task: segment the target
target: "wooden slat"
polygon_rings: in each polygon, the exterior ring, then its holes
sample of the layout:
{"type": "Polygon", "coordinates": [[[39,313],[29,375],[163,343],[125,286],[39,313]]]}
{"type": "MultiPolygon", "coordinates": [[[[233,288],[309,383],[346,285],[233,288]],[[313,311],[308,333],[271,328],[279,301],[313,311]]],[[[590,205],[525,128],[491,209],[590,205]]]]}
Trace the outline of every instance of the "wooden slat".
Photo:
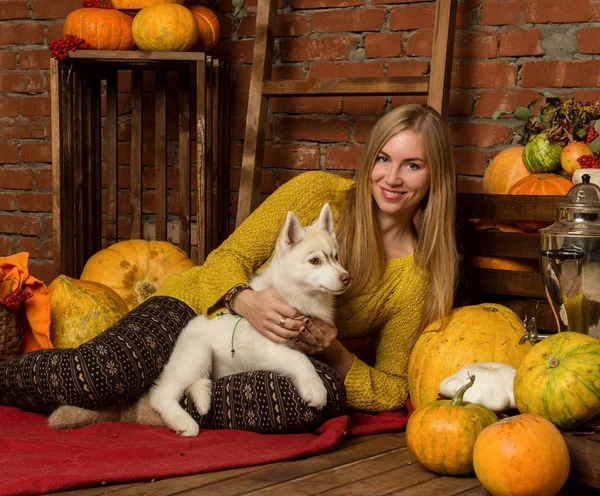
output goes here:
{"type": "MultiPolygon", "coordinates": [[[[481,489],[481,483],[474,477],[437,477],[426,481],[418,485],[412,486],[389,493],[389,496],[431,496],[435,495],[454,496],[463,495],[465,491],[476,489],[481,489]]],[[[485,491],[481,494],[487,494],[485,491]]]]}
{"type": "Polygon", "coordinates": [[[179,198],[180,202],[179,223],[179,247],[183,250],[190,256],[191,231],[191,165],[190,161],[191,153],[191,145],[190,132],[191,122],[190,107],[191,99],[190,95],[191,85],[191,76],[189,71],[183,71],[179,73],[179,198]]]}
{"type": "Polygon", "coordinates": [[[360,77],[313,79],[267,80],[263,82],[262,95],[267,97],[316,96],[367,96],[376,95],[427,94],[429,86],[429,76],[410,76],[408,77],[360,77]]]}
{"type": "Polygon", "coordinates": [[[469,283],[469,289],[478,293],[485,293],[534,298],[546,298],[541,273],[536,273],[488,269],[469,267],[466,272],[469,283]]]}
{"type": "Polygon", "coordinates": [[[566,200],[564,196],[511,195],[492,195],[461,193],[457,195],[458,217],[462,222],[474,218],[510,221],[521,220],[548,221],[552,222],[556,220],[557,214],[557,206],[566,200]]]}
{"type": "Polygon", "coordinates": [[[80,275],[87,260],[86,256],[90,251],[87,246],[87,238],[86,234],[89,228],[84,222],[85,217],[84,198],[84,188],[85,146],[83,142],[84,134],[83,96],[84,98],[82,75],[77,72],[72,72],[71,74],[73,89],[72,103],[73,121],[73,189],[74,201],[72,213],[74,221],[74,236],[72,241],[74,245],[74,255],[75,273],[80,275]]]}
{"type": "Polygon", "coordinates": [[[430,74],[428,100],[428,105],[436,109],[446,120],[448,112],[454,43],[454,37],[456,20],[457,0],[436,0],[436,4],[435,23],[433,32],[432,53],[430,65],[430,74]]]}
{"type": "Polygon", "coordinates": [[[155,78],[156,91],[155,96],[155,173],[156,213],[155,218],[156,240],[167,241],[167,73],[164,71],[155,71],[155,78]]]}
{"type": "Polygon", "coordinates": [[[206,134],[205,157],[205,167],[206,172],[205,176],[206,186],[205,206],[206,212],[206,230],[205,234],[206,242],[207,254],[214,249],[214,226],[213,222],[214,188],[214,165],[213,161],[214,155],[213,151],[214,145],[213,112],[214,108],[213,104],[214,94],[214,72],[212,66],[212,58],[209,56],[206,63],[206,78],[205,82],[206,90],[206,134]]]}
{"type": "Polygon", "coordinates": [[[229,230],[229,213],[230,209],[229,194],[230,189],[229,184],[230,161],[229,160],[230,143],[229,126],[229,108],[228,104],[230,96],[228,83],[230,75],[227,64],[222,64],[222,75],[221,79],[222,83],[222,97],[220,101],[220,117],[219,119],[221,127],[219,134],[222,137],[220,141],[221,145],[219,175],[220,173],[219,181],[222,197],[220,201],[219,226],[219,243],[223,242],[228,236],[229,230]]]}
{"type": "Polygon", "coordinates": [[[79,61],[101,61],[106,63],[123,62],[131,64],[147,61],[151,62],[156,61],[166,61],[189,62],[203,61],[205,58],[205,53],[201,52],[173,52],[119,51],[91,50],[77,50],[79,51],[69,52],[69,58],[79,61]]]}
{"type": "Polygon", "coordinates": [[[459,248],[462,252],[472,256],[480,256],[501,257],[520,258],[539,259],[540,253],[540,238],[538,234],[528,233],[512,233],[485,231],[480,231],[468,229],[463,229],[459,235],[459,248]]]}
{"type": "Polygon", "coordinates": [[[248,99],[248,105],[239,192],[239,196],[236,219],[236,225],[239,226],[248,216],[258,204],[261,171],[264,154],[265,127],[268,111],[268,101],[263,94],[263,85],[266,80],[270,79],[272,67],[275,21],[277,10],[277,0],[265,0],[258,3],[257,9],[254,46],[252,69],[248,99]]]}
{"type": "Polygon", "coordinates": [[[106,133],[106,150],[107,154],[106,158],[107,176],[107,217],[106,240],[108,246],[118,241],[118,140],[117,132],[118,130],[118,73],[115,69],[108,72],[106,80],[106,117],[105,121],[106,133]]]}
{"type": "Polygon", "coordinates": [[[197,167],[197,199],[198,203],[197,224],[197,240],[198,264],[202,264],[208,255],[207,251],[206,234],[206,209],[205,205],[206,197],[206,143],[207,139],[206,122],[206,64],[204,60],[197,62],[195,66],[196,106],[196,111],[197,167]]]}
{"type": "Polygon", "coordinates": [[[222,97],[221,92],[220,61],[213,59],[212,64],[212,107],[212,163],[213,195],[211,208],[212,224],[212,238],[211,251],[218,247],[221,241],[219,235],[220,230],[219,223],[219,211],[221,207],[222,196],[220,178],[220,166],[219,162],[220,148],[220,141],[222,137],[219,132],[219,120],[222,116],[219,115],[219,102],[222,97]]]}
{"type": "Polygon", "coordinates": [[[140,240],[143,236],[143,225],[142,214],[143,210],[142,181],[142,148],[143,138],[142,134],[143,124],[143,110],[142,106],[143,90],[143,71],[135,69],[131,72],[132,83],[131,98],[131,128],[130,173],[131,209],[131,238],[140,240]]]}

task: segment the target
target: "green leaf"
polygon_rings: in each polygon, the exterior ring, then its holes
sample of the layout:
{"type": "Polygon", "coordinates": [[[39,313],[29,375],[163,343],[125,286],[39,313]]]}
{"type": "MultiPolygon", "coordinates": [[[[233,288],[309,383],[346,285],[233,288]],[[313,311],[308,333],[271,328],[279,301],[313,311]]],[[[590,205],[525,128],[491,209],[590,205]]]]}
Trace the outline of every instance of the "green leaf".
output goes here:
{"type": "Polygon", "coordinates": [[[517,107],[514,112],[514,117],[522,121],[528,121],[533,115],[530,109],[526,107],[517,107]]]}
{"type": "Polygon", "coordinates": [[[540,94],[546,98],[553,99],[558,99],[558,97],[557,96],[549,92],[543,91],[538,93],[540,94]]]}
{"type": "Polygon", "coordinates": [[[232,0],[232,4],[234,7],[234,11],[233,15],[236,17],[242,17],[242,11],[244,4],[244,0],[232,0]]]}
{"type": "Polygon", "coordinates": [[[596,120],[594,125],[594,129],[600,134],[600,120],[596,120]]]}
{"type": "Polygon", "coordinates": [[[492,116],[493,121],[494,120],[496,120],[503,115],[511,114],[511,112],[509,112],[501,110],[496,110],[492,116]]]}
{"type": "Polygon", "coordinates": [[[597,136],[589,145],[590,147],[593,152],[597,152],[600,151],[600,136],[597,136]]]}

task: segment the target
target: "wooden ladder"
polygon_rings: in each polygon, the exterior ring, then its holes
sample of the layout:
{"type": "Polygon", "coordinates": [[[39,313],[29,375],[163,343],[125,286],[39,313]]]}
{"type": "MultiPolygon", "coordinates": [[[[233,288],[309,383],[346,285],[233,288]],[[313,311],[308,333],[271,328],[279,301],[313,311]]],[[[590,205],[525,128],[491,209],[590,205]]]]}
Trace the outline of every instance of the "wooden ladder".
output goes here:
{"type": "Polygon", "coordinates": [[[446,118],[449,99],[457,0],[437,0],[433,36],[432,53],[429,76],[403,77],[353,77],[322,79],[293,79],[271,80],[272,61],[277,12],[277,0],[258,0],[255,37],[246,126],[236,223],[238,227],[258,205],[262,163],[264,155],[265,131],[265,123],[268,113],[269,97],[326,96],[416,95],[426,94],[428,98],[427,103],[446,118]]]}

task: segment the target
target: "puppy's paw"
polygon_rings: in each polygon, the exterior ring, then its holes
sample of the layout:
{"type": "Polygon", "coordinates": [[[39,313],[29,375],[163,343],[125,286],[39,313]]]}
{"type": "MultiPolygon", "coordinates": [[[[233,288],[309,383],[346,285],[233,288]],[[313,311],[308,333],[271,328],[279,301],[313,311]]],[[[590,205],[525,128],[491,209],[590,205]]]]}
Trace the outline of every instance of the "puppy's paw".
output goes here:
{"type": "Polygon", "coordinates": [[[301,386],[296,385],[300,396],[309,406],[321,410],[327,403],[327,390],[320,379],[316,379],[318,380],[304,382],[301,386]]]}
{"type": "Polygon", "coordinates": [[[73,406],[60,406],[51,414],[48,420],[49,427],[54,430],[62,430],[83,427],[94,423],[95,418],[95,414],[93,411],[73,406]]]}

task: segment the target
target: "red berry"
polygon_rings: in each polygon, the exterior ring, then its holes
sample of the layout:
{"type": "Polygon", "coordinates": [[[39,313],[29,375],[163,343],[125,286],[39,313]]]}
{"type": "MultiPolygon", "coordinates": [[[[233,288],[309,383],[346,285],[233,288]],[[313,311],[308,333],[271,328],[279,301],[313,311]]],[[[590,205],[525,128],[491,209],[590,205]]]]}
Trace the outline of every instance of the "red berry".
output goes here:
{"type": "Polygon", "coordinates": [[[598,133],[595,129],[593,125],[587,129],[587,135],[585,141],[586,144],[588,144],[598,137],[598,133]]]}

